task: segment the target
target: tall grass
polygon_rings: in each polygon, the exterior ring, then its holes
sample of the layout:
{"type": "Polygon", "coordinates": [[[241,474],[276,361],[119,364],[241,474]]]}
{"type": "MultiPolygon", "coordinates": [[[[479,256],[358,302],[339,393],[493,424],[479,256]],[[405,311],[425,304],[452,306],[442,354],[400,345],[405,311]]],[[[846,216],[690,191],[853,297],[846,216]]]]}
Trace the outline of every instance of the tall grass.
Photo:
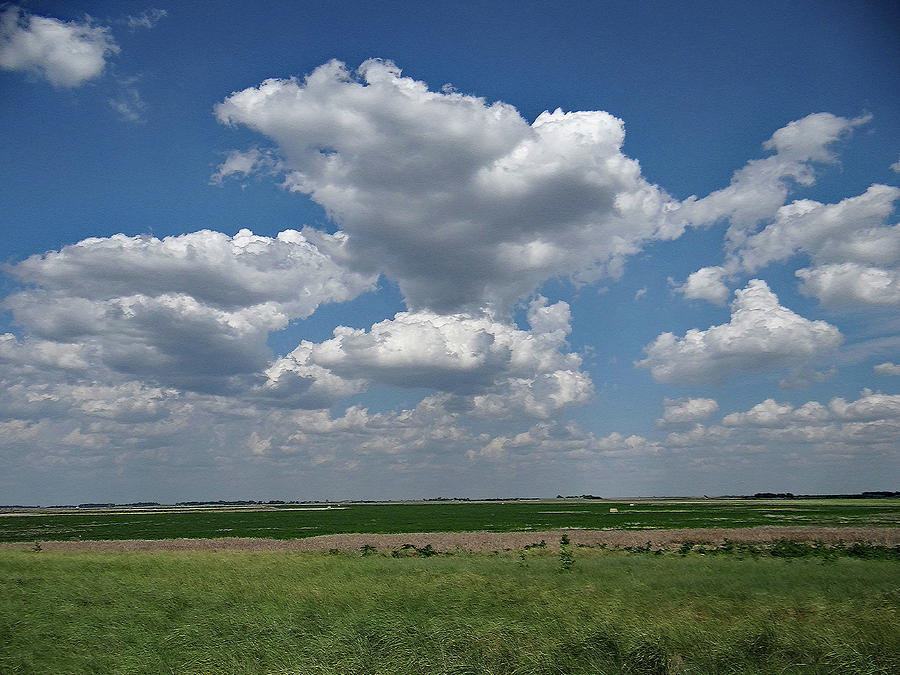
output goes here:
{"type": "Polygon", "coordinates": [[[900,673],[898,563],[889,560],[748,558],[576,552],[577,562],[563,575],[554,552],[542,553],[394,558],[381,555],[254,553],[73,553],[0,551],[0,673],[704,673],[900,673]]]}

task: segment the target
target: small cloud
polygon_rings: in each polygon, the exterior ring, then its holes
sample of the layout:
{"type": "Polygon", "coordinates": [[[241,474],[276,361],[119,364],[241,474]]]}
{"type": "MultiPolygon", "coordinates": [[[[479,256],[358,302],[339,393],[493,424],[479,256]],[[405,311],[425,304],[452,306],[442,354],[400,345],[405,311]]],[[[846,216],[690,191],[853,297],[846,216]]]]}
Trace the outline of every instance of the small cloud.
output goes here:
{"type": "Polygon", "coordinates": [[[264,455],[271,447],[272,443],[271,438],[261,438],[258,433],[254,431],[247,440],[246,445],[253,455],[264,455]]]}
{"type": "Polygon", "coordinates": [[[838,371],[834,366],[829,369],[824,371],[817,371],[803,367],[790,370],[787,376],[779,381],[779,386],[783,389],[804,389],[808,388],[814,384],[826,381],[836,375],[838,371]]]}
{"type": "Polygon", "coordinates": [[[167,16],[167,11],[163,9],[150,8],[135,16],[129,15],[125,21],[129,28],[133,31],[140,29],[153,29],[161,20],[167,16]]]}
{"type": "Polygon", "coordinates": [[[54,18],[32,15],[12,5],[0,14],[0,69],[29,72],[45,77],[53,86],[72,88],[101,75],[106,64],[106,56],[120,52],[118,48],[107,27],[93,26],[88,18],[84,23],[66,22],[54,18]]]}
{"type": "Polygon", "coordinates": [[[658,425],[692,423],[699,422],[718,410],[718,404],[714,399],[706,398],[683,398],[673,399],[665,398],[663,402],[664,412],[662,417],[656,420],[658,425]]]}
{"type": "Polygon", "coordinates": [[[704,267],[689,275],[685,283],[679,285],[670,278],[670,282],[678,293],[682,293],[686,299],[703,299],[720,306],[724,306],[730,294],[728,287],[721,281],[726,275],[726,270],[720,266],[704,267]]]}
{"type": "Polygon", "coordinates": [[[890,165],[890,168],[895,172],[900,173],[900,158],[898,158],[898,161],[890,165]]]}
{"type": "Polygon", "coordinates": [[[229,152],[225,159],[211,176],[209,181],[209,185],[221,185],[226,178],[235,175],[246,177],[253,173],[264,171],[273,172],[277,170],[278,163],[270,152],[254,147],[246,151],[233,150],[229,152]]]}
{"type": "Polygon", "coordinates": [[[136,123],[142,123],[146,121],[144,115],[146,106],[139,92],[135,87],[127,86],[122,89],[119,96],[113,99],[108,100],[109,104],[115,111],[119,113],[124,120],[136,123]]]}
{"type": "Polygon", "coordinates": [[[874,372],[881,375],[900,375],[900,365],[889,362],[884,362],[873,367],[874,372]]]}
{"type": "Polygon", "coordinates": [[[647,294],[647,287],[645,287],[640,289],[635,293],[634,300],[636,301],[647,294]]]}

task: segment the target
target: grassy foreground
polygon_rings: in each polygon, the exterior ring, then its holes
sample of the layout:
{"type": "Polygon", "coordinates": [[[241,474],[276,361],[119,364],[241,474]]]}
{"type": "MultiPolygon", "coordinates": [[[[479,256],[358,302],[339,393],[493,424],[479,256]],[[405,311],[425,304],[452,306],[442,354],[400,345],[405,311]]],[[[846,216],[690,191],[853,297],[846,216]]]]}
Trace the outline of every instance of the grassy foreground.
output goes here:
{"type": "Polygon", "coordinates": [[[561,557],[547,552],[395,558],[380,555],[257,553],[75,553],[0,551],[0,673],[449,673],[900,673],[900,632],[898,618],[900,565],[896,561],[841,558],[827,560],[661,555],[577,551],[570,571],[561,571],[561,557]]]}

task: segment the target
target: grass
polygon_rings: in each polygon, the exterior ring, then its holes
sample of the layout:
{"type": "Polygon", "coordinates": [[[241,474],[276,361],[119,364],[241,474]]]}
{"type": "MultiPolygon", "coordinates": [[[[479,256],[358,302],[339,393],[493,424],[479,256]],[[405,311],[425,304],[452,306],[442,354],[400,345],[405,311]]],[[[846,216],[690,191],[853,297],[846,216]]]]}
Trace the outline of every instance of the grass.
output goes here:
{"type": "Polygon", "coordinates": [[[652,555],[577,549],[566,573],[562,573],[557,547],[505,554],[410,557],[373,554],[199,553],[75,553],[0,551],[0,673],[492,673],[900,673],[898,561],[874,559],[677,554],[652,555]]]}
{"type": "Polygon", "coordinates": [[[566,528],[602,529],[723,528],[766,525],[871,526],[897,526],[900,500],[806,500],[772,501],[746,500],[648,501],[629,502],[549,500],[500,502],[347,504],[344,509],[320,510],[296,510],[291,508],[190,510],[175,512],[133,510],[127,512],[75,511],[0,518],[0,541],[139,539],[245,537],[291,539],[335,533],[375,533],[536,530],[566,528]]]}

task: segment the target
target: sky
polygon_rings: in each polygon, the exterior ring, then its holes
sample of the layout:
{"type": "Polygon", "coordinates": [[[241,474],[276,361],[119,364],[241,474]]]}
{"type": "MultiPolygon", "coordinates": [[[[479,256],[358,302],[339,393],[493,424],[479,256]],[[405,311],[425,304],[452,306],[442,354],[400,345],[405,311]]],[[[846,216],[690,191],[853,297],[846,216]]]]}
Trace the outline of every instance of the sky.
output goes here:
{"type": "Polygon", "coordinates": [[[33,504],[221,499],[409,499],[437,497],[724,495],[760,492],[826,493],[897,489],[900,463],[900,9],[888,2],[380,2],[163,3],[23,1],[0,6],[0,501],[33,504]]]}

